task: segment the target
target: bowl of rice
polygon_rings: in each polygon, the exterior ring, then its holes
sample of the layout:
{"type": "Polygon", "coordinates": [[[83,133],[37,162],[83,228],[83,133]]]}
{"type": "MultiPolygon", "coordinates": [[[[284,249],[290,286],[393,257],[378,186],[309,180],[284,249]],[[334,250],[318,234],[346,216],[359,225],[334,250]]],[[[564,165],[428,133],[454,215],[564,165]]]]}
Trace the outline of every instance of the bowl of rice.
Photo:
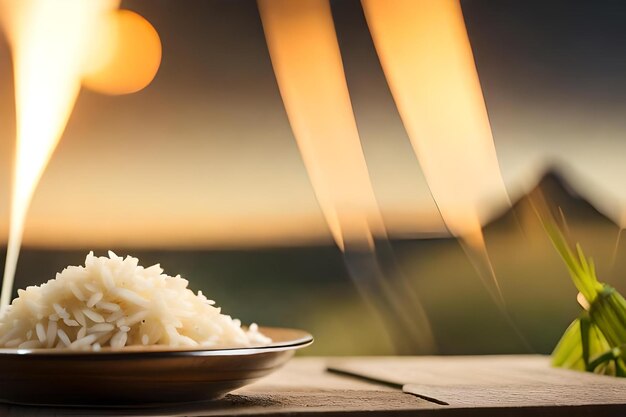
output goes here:
{"type": "Polygon", "coordinates": [[[312,343],[312,335],[300,330],[260,327],[253,323],[246,327],[238,320],[227,315],[200,291],[194,293],[188,287],[188,281],[179,276],[167,276],[159,265],[143,268],[135,257],[119,257],[111,251],[107,257],[97,257],[92,252],[87,255],[84,266],[69,266],[46,283],[18,291],[18,297],[0,314],[0,401],[24,404],[113,406],[170,404],[214,399],[270,373],[286,362],[296,350],[312,343]]]}

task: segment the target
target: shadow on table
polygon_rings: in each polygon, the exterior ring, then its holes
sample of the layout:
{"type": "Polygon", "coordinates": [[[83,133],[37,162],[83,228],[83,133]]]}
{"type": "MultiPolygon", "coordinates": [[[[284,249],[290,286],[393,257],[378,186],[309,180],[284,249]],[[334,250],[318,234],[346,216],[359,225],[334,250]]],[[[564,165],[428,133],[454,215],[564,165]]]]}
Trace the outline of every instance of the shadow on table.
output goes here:
{"type": "Polygon", "coordinates": [[[24,416],[33,417],[54,415],[55,417],[74,416],[162,416],[184,415],[188,416],[218,414],[235,411],[239,409],[245,409],[249,411],[253,409],[260,409],[280,405],[281,401],[267,394],[257,393],[242,395],[227,394],[223,399],[193,403],[147,407],[113,407],[109,408],[95,407],[48,407],[6,404],[0,404],[0,416],[24,416]]]}

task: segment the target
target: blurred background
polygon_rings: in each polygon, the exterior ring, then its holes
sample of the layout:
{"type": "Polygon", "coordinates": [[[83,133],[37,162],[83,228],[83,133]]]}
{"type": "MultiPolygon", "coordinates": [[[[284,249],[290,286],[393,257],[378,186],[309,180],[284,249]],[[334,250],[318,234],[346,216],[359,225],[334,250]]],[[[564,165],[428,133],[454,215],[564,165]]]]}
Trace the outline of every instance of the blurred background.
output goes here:
{"type": "MultiPolygon", "coordinates": [[[[152,84],[136,94],[115,97],[82,90],[63,136],[39,184],[27,218],[23,248],[17,268],[16,288],[42,283],[69,264],[80,265],[89,249],[103,256],[108,249],[138,257],[144,265],[160,262],[168,274],[183,276],[234,316],[267,325],[298,327],[312,331],[317,342],[303,354],[393,354],[396,350],[378,314],[359,294],[322,215],[286,115],[272,67],[256,2],[248,0],[124,0],[121,7],[137,11],[154,25],[162,41],[162,64],[152,84]]],[[[626,244],[619,241],[626,205],[626,116],[626,6],[621,0],[579,1],[461,0],[461,4],[489,115],[502,176],[514,206],[489,218],[484,227],[486,244],[510,317],[505,317],[489,295],[458,241],[447,232],[405,131],[384,76],[359,0],[332,0],[331,7],[352,103],[372,184],[390,240],[390,248],[398,267],[422,302],[432,326],[438,354],[464,354],[527,352],[549,353],[579,310],[573,285],[529,203],[529,196],[540,191],[565,214],[569,233],[596,261],[600,279],[625,291],[626,244]]],[[[12,63],[6,39],[0,37],[0,238],[6,245],[15,125],[12,63]]]]}

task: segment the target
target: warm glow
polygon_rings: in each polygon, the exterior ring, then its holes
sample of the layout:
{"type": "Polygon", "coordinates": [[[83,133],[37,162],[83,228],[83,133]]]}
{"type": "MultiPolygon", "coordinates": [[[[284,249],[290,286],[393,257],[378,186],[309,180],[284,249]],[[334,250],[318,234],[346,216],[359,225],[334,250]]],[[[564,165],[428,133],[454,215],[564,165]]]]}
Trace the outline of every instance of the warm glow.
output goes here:
{"type": "Polygon", "coordinates": [[[105,19],[101,30],[93,44],[91,52],[93,57],[83,79],[84,86],[95,91],[112,95],[132,93],[140,90],[147,86],[154,78],[160,65],[161,57],[161,44],[158,34],[152,25],[140,15],[128,10],[120,10],[111,13],[105,19]]]}
{"type": "Polygon", "coordinates": [[[112,0],[88,1],[79,0],[59,2],[42,0],[2,0],[0,14],[12,51],[14,71],[16,102],[16,123],[17,141],[11,205],[11,219],[7,255],[0,306],[6,306],[10,301],[13,279],[27,210],[35,188],[68,120],[79,91],[85,54],[91,38],[97,29],[102,14],[113,10],[120,2],[112,0]]]}
{"type": "Polygon", "coordinates": [[[461,242],[495,302],[505,311],[502,293],[486,249],[481,222],[482,218],[487,216],[486,209],[498,209],[510,204],[500,173],[487,112],[466,29],[459,0],[362,0],[363,8],[381,64],[404,125],[445,224],[452,234],[461,237],[461,242]]]}
{"type": "Polygon", "coordinates": [[[501,178],[489,121],[460,6],[459,0],[361,0],[367,21],[386,77],[398,109],[434,198],[449,230],[457,236],[477,235],[481,233],[481,219],[487,215],[483,210],[508,204],[508,198],[501,178]]]}
{"type": "Polygon", "coordinates": [[[275,73],[291,126],[319,203],[335,240],[341,249],[348,243],[364,247],[371,246],[371,237],[384,234],[383,225],[371,185],[347,87],[329,4],[326,0],[293,1],[289,0],[260,0],[258,4],[275,73]]]}
{"type": "Polygon", "coordinates": [[[11,220],[0,307],[8,305],[11,296],[13,281],[27,210],[38,182],[64,130],[79,92],[85,69],[90,67],[93,56],[90,52],[94,42],[105,29],[106,18],[119,6],[120,0],[69,0],[59,1],[37,0],[0,0],[0,19],[12,51],[16,102],[16,128],[17,140],[11,204],[11,220]]]}
{"type": "Polygon", "coordinates": [[[373,239],[386,239],[386,232],[372,187],[355,120],[328,0],[258,0],[259,8],[273,67],[289,121],[318,201],[336,243],[344,253],[347,267],[359,291],[367,302],[383,317],[388,317],[388,331],[398,349],[404,353],[420,349],[424,352],[434,352],[434,341],[428,318],[409,284],[398,271],[383,268],[373,239]]]}

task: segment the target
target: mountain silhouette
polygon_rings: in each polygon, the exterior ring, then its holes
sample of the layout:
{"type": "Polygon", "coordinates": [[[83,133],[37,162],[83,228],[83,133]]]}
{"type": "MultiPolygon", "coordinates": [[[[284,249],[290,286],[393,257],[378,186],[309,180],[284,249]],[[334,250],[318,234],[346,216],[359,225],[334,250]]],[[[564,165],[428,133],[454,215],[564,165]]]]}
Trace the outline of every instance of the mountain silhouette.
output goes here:
{"type": "Polygon", "coordinates": [[[514,221],[519,224],[520,220],[536,217],[532,202],[543,199],[552,213],[559,221],[574,222],[596,222],[607,223],[617,226],[617,222],[593,204],[592,200],[581,193],[569,178],[564,174],[563,169],[552,166],[546,169],[534,187],[513,199],[512,206],[501,214],[494,217],[485,225],[485,229],[494,229],[514,221]]]}

